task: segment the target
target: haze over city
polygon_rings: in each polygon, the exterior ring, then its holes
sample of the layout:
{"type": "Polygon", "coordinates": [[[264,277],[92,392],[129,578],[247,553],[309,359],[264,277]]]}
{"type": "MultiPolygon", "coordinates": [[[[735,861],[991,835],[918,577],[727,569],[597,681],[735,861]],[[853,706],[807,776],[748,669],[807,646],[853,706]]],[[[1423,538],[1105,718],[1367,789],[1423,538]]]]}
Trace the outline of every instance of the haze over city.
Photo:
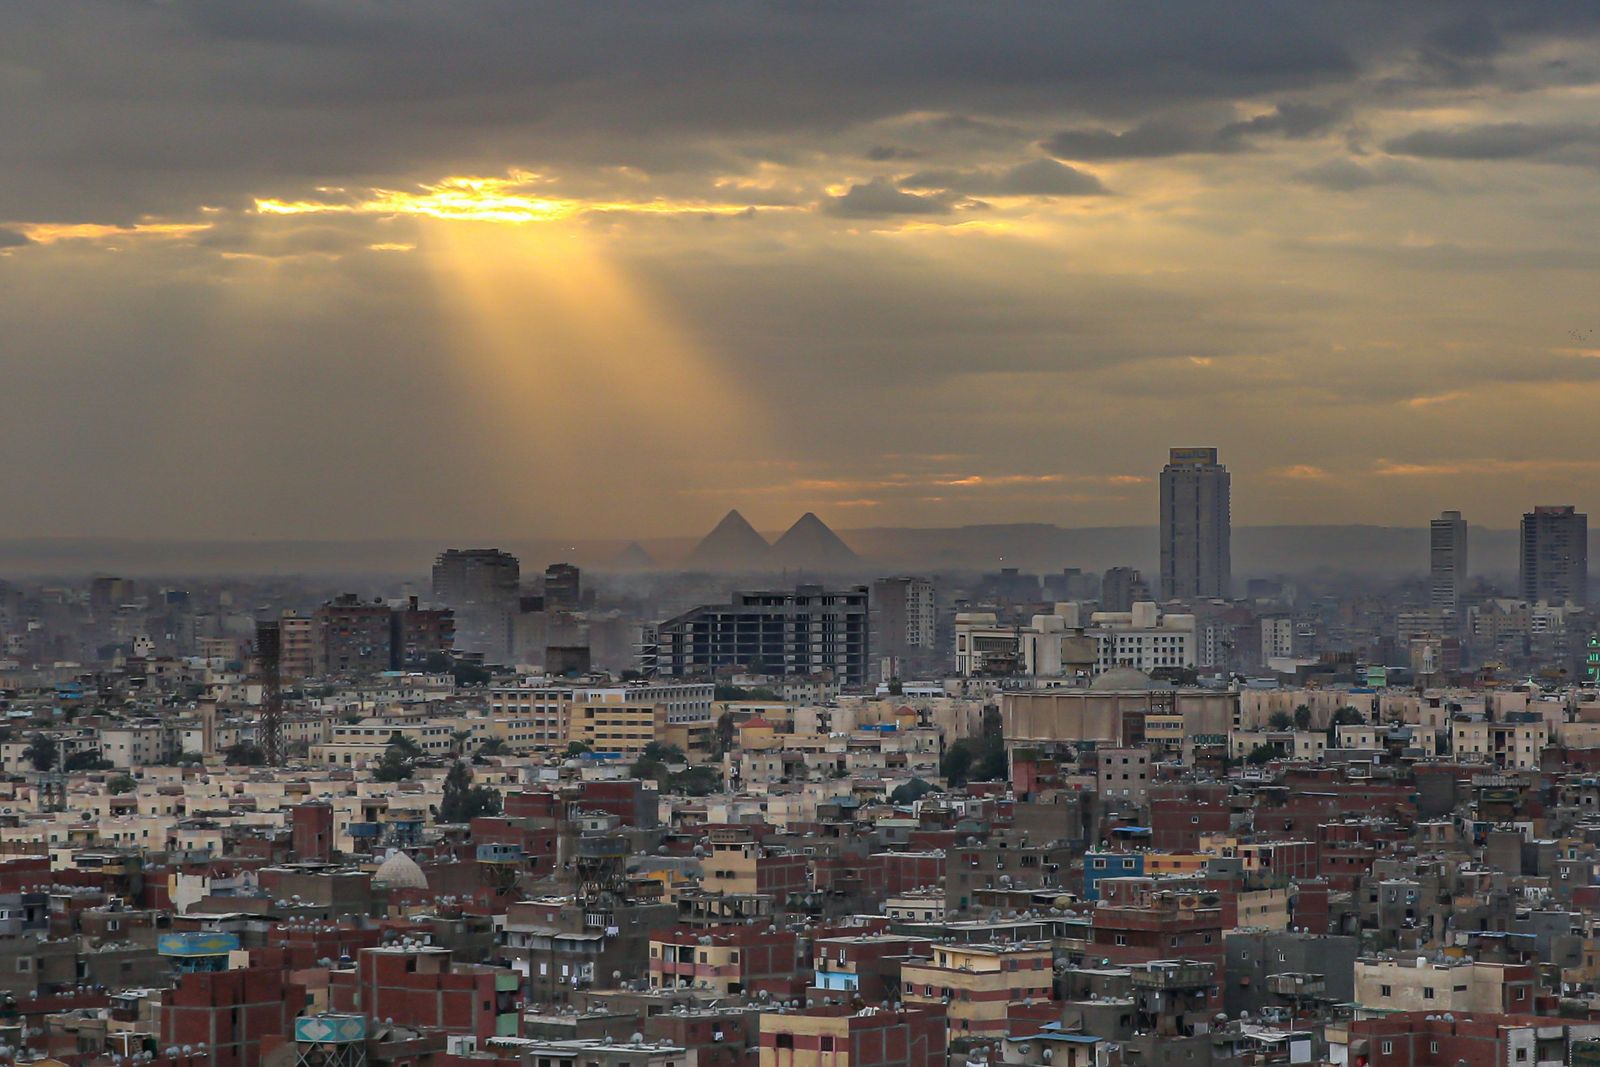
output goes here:
{"type": "Polygon", "coordinates": [[[1600,614],[1593,574],[1600,396],[1600,3],[1463,0],[1020,0],[991,4],[889,0],[6,0],[0,3],[0,1067],[1600,1067],[1600,614]]]}
{"type": "Polygon", "coordinates": [[[1028,522],[1088,527],[1148,524],[1153,473],[1174,441],[1215,443],[1237,475],[1236,524],[1418,524],[1445,507],[1506,531],[1538,499],[1592,505],[1597,460],[1582,428],[1596,404],[1596,12],[1589,4],[1406,4],[765,5],[449,4],[10,4],[0,11],[0,322],[5,323],[0,445],[7,457],[1,536],[266,539],[698,537],[732,506],[773,532],[809,509],[838,529],[1028,522]]]}

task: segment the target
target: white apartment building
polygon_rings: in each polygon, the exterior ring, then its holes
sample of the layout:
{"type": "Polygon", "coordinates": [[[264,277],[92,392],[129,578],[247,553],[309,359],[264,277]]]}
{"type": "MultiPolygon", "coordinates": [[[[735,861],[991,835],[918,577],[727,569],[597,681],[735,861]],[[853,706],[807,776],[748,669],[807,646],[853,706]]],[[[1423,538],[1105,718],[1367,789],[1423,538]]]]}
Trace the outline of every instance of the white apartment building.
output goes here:
{"type": "Polygon", "coordinates": [[[1163,614],[1153,602],[1138,602],[1127,612],[1095,612],[1083,626],[1076,603],[1057,604],[1055,614],[1034,616],[1027,626],[1001,626],[993,613],[966,613],[955,618],[957,674],[1004,673],[1043,677],[1097,676],[1114,668],[1129,667],[1148,673],[1159,668],[1193,668],[1196,664],[1197,634],[1193,614],[1163,614]]]}

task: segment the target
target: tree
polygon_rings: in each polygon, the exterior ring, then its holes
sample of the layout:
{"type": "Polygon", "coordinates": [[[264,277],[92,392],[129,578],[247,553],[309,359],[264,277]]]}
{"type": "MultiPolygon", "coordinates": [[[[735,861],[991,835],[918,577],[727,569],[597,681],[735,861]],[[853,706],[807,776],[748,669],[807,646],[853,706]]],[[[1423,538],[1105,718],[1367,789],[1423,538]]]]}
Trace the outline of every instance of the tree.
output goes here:
{"type": "Polygon", "coordinates": [[[949,747],[941,760],[940,773],[953,787],[966,784],[974,758],[971,745],[964,739],[954,743],[949,747]]]}
{"type": "Polygon", "coordinates": [[[56,741],[42,732],[35,732],[24,754],[36,771],[47,772],[55,767],[58,754],[56,741]]]}
{"type": "Polygon", "coordinates": [[[718,718],[715,725],[713,741],[714,749],[714,755],[720,756],[728,752],[735,746],[736,730],[733,714],[725,710],[718,718]]]}
{"type": "Polygon", "coordinates": [[[403,735],[398,731],[393,731],[385,744],[390,748],[398,748],[402,755],[409,760],[419,759],[423,754],[421,747],[414,739],[403,735]]]}
{"type": "Polygon", "coordinates": [[[122,794],[134,791],[137,787],[135,779],[128,775],[122,774],[111,778],[107,784],[108,791],[114,795],[122,794]]]}
{"type": "Polygon", "coordinates": [[[478,747],[477,754],[481,756],[494,756],[508,754],[509,748],[501,738],[490,737],[478,747]]]}
{"type": "Polygon", "coordinates": [[[1281,710],[1273,712],[1268,721],[1269,728],[1274,731],[1287,731],[1293,726],[1293,720],[1290,714],[1281,710]]]}
{"type": "Polygon", "coordinates": [[[891,792],[889,798],[890,802],[897,805],[905,805],[913,803],[934,790],[932,785],[919,777],[915,777],[911,780],[901,785],[891,792]]]}
{"type": "Polygon", "coordinates": [[[1312,713],[1310,708],[1306,704],[1302,704],[1296,707],[1294,714],[1294,725],[1296,730],[1303,731],[1309,730],[1312,724],[1312,713]]]}
{"type": "Polygon", "coordinates": [[[573,741],[568,744],[565,754],[568,758],[579,756],[593,751],[589,745],[580,741],[573,741]]]}
{"type": "Polygon", "coordinates": [[[1252,765],[1257,766],[1263,765],[1279,755],[1277,749],[1270,745],[1262,743],[1256,745],[1246,757],[1246,761],[1252,765]]]}
{"type": "Polygon", "coordinates": [[[82,750],[67,757],[62,764],[62,769],[67,772],[80,771],[99,771],[112,769],[114,764],[101,756],[100,752],[96,750],[82,750]]]}
{"type": "Polygon", "coordinates": [[[689,796],[706,796],[719,790],[722,786],[721,774],[713,767],[701,764],[689,767],[682,771],[668,776],[667,787],[669,792],[689,796]]]}
{"type": "Polygon", "coordinates": [[[374,780],[381,782],[390,783],[408,780],[413,775],[412,762],[414,757],[408,754],[406,747],[391,740],[373,773],[374,780]]]}
{"type": "Polygon", "coordinates": [[[1002,739],[997,736],[987,735],[980,738],[964,738],[949,746],[941,762],[941,774],[953,786],[963,785],[970,781],[987,781],[1004,780],[1009,774],[1009,760],[1002,739]]]}
{"type": "Polygon", "coordinates": [[[645,761],[678,764],[687,762],[687,757],[681,748],[672,745],[668,745],[655,741],[650,741],[642,750],[640,758],[645,761]]]}
{"type": "Polygon", "coordinates": [[[452,743],[451,748],[451,755],[458,757],[463,753],[466,743],[472,739],[473,731],[469,729],[452,731],[451,736],[452,743]]]}
{"type": "Polygon", "coordinates": [[[466,762],[457,760],[448,772],[443,789],[443,796],[438,809],[438,820],[442,823],[468,823],[474,818],[485,815],[495,815],[500,813],[502,804],[499,792],[491,787],[473,785],[473,773],[466,762]]]}
{"type": "Polygon", "coordinates": [[[631,777],[643,781],[652,781],[663,783],[668,779],[669,773],[665,764],[656,760],[650,760],[641,756],[632,763],[629,771],[631,777]]]}
{"type": "Polygon", "coordinates": [[[231,766],[261,766],[265,764],[266,758],[264,750],[252,742],[242,741],[224,749],[225,763],[231,766]]]}

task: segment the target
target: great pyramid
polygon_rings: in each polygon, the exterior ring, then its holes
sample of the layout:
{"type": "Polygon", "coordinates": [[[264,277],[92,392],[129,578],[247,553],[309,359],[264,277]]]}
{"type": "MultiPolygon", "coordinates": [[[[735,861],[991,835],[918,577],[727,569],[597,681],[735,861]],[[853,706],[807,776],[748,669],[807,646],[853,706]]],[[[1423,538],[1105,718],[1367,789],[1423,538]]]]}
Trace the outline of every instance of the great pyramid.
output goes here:
{"type": "Polygon", "coordinates": [[[853,570],[861,566],[861,560],[834,532],[813,513],[807,512],[772,545],[769,561],[771,566],[784,569],[829,573],[853,570]]]}
{"type": "Polygon", "coordinates": [[[755,571],[765,569],[771,565],[771,546],[736,509],[727,513],[714,529],[701,540],[689,554],[684,563],[685,569],[704,571],[755,571]]]}

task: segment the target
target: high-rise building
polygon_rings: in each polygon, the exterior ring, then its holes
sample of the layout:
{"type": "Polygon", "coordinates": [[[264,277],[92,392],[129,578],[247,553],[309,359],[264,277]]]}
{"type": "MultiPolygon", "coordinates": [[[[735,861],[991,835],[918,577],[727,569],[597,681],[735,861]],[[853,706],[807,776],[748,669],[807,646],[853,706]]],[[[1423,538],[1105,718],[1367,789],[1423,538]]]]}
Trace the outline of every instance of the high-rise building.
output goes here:
{"type": "Polygon", "coordinates": [[[1152,600],[1148,584],[1137,569],[1123,566],[1109,568],[1104,574],[1101,585],[1100,604],[1102,610],[1112,612],[1130,612],[1134,603],[1152,600]]]}
{"type": "Polygon", "coordinates": [[[740,669],[770,675],[808,675],[829,672],[843,684],[858,685],[866,682],[868,659],[868,590],[863,585],[844,590],[828,590],[816,585],[801,585],[790,591],[736,592],[729,604],[701,606],[659,624],[647,646],[645,666],[661,677],[708,676],[720,670],[740,669]]]}
{"type": "Polygon", "coordinates": [[[395,606],[381,601],[365,602],[354,594],[343,594],[319,607],[308,621],[311,668],[301,674],[342,675],[363,675],[425,666],[431,655],[452,651],[455,627],[453,613],[448,609],[422,609],[414,596],[395,606]]]}
{"type": "Polygon", "coordinates": [[[1530,604],[1543,603],[1553,605],[1570,604],[1584,607],[1588,601],[1587,517],[1570,505],[1544,505],[1523,516],[1521,527],[1520,577],[1522,598],[1530,604]]]}
{"type": "Polygon", "coordinates": [[[1468,526],[1459,511],[1446,511],[1430,522],[1430,609],[1437,612],[1458,611],[1462,592],[1468,571],[1468,526]]]}
{"type": "Polygon", "coordinates": [[[1160,478],[1160,513],[1161,595],[1164,600],[1229,598],[1231,594],[1231,549],[1230,474],[1219,462],[1216,448],[1172,448],[1160,478]]]}
{"type": "Polygon", "coordinates": [[[464,651],[481,653],[493,661],[506,661],[513,655],[513,625],[520,603],[520,565],[517,557],[497,549],[450,549],[437,556],[432,573],[433,598],[455,611],[456,646],[464,651]]]}
{"type": "Polygon", "coordinates": [[[933,657],[936,646],[934,594],[933,583],[926,578],[906,576],[880,578],[873,583],[870,596],[870,644],[883,679],[895,676],[905,677],[904,671],[917,668],[933,657]]]}
{"type": "Polygon", "coordinates": [[[581,605],[582,596],[580,568],[572,564],[554,563],[546,568],[544,576],[544,605],[547,610],[578,609],[581,605]]]}

